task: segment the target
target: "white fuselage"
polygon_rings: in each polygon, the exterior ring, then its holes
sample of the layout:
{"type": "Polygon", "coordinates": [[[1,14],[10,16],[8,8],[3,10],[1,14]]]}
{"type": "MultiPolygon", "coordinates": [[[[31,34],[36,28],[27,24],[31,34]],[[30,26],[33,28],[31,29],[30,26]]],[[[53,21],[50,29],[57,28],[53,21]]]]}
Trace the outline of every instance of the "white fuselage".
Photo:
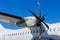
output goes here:
{"type": "MultiPolygon", "coordinates": [[[[0,40],[39,40],[39,38],[38,38],[40,34],[40,30],[39,27],[34,26],[33,25],[36,23],[36,18],[34,17],[27,17],[26,16],[25,21],[28,26],[33,26],[34,27],[24,27],[26,25],[24,23],[20,25],[23,26],[23,28],[15,30],[7,29],[5,29],[0,23],[0,40]]],[[[49,26],[49,31],[45,26],[44,24],[42,27],[43,31],[42,32],[42,37],[45,37],[51,39],[60,39],[60,24],[58,23],[59,24],[55,23],[57,24],[48,24],[49,26]],[[45,30],[45,31],[44,32],[44,30],[45,30]]]]}
{"type": "MultiPolygon", "coordinates": [[[[0,30],[1,31],[0,34],[0,40],[34,40],[32,39],[39,36],[39,27],[32,27],[28,28],[30,27],[26,27],[21,29],[15,30],[6,29],[0,30]]],[[[1,24],[0,26],[3,27],[1,24]]]]}

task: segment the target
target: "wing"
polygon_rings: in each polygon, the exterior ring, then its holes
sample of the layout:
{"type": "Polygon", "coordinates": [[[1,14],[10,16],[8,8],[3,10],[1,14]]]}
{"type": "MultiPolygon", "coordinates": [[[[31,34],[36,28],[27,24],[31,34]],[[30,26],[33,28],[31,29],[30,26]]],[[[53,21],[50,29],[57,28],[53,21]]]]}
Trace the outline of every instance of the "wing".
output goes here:
{"type": "Polygon", "coordinates": [[[15,24],[17,22],[22,20],[24,18],[16,16],[8,14],[1,12],[0,13],[0,21],[7,22],[11,24],[15,24]]]}

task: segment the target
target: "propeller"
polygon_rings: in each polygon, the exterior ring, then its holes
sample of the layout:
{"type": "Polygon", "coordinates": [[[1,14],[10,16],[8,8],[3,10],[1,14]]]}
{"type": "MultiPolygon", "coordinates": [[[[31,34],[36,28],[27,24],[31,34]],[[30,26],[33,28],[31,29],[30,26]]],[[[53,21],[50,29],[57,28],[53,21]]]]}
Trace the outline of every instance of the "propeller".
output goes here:
{"type": "Polygon", "coordinates": [[[28,9],[28,10],[30,13],[33,14],[36,18],[37,19],[37,23],[36,24],[37,26],[40,26],[40,36],[39,36],[40,39],[42,37],[42,26],[44,24],[49,29],[49,26],[44,22],[45,19],[44,16],[41,16],[40,3],[38,2],[38,16],[31,10],[28,9]],[[43,24],[42,23],[43,23],[43,24]]]}
{"type": "Polygon", "coordinates": [[[33,14],[36,18],[38,20],[38,24],[42,23],[41,22],[45,24],[45,25],[49,30],[49,26],[44,22],[44,17],[40,18],[42,17],[39,18],[35,13],[30,10],[28,11],[33,14]]]}

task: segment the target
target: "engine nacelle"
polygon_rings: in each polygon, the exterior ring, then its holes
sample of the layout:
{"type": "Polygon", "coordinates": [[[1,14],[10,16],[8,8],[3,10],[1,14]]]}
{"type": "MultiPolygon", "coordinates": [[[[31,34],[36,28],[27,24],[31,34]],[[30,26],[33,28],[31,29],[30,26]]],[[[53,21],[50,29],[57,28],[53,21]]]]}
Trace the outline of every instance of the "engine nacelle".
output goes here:
{"type": "Polygon", "coordinates": [[[24,18],[25,22],[16,24],[19,26],[25,27],[26,26],[30,27],[28,26],[32,26],[36,24],[36,18],[33,16],[29,17],[26,17],[24,18]]]}

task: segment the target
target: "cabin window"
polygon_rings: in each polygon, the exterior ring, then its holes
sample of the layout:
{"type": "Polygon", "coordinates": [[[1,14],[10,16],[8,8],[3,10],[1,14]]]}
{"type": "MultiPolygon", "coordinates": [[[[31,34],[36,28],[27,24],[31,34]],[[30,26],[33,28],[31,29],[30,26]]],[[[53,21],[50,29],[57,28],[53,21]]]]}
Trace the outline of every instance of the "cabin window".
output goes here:
{"type": "Polygon", "coordinates": [[[26,31],[25,34],[26,36],[26,31]]]}
{"type": "Polygon", "coordinates": [[[9,33],[8,36],[10,36],[9,33]]]}
{"type": "Polygon", "coordinates": [[[15,36],[15,32],[13,35],[15,36]]]}
{"type": "Polygon", "coordinates": [[[16,34],[17,36],[17,33],[16,34]]]}
{"type": "Polygon", "coordinates": [[[21,36],[21,33],[20,34],[21,36]]]}
{"type": "Polygon", "coordinates": [[[38,33],[38,30],[35,32],[38,33]]]}
{"type": "Polygon", "coordinates": [[[43,32],[45,31],[44,29],[43,32]]]}
{"type": "Polygon", "coordinates": [[[55,31],[57,29],[55,28],[52,30],[55,31]]]}
{"type": "Polygon", "coordinates": [[[32,31],[31,32],[32,34],[32,31]]]}
{"type": "Polygon", "coordinates": [[[18,34],[19,36],[19,33],[18,34]]]}
{"type": "Polygon", "coordinates": [[[8,34],[8,36],[12,36],[12,34],[8,34]]]}
{"type": "Polygon", "coordinates": [[[12,34],[11,34],[12,36],[14,35],[12,34]]]}
{"type": "Polygon", "coordinates": [[[35,31],[32,32],[35,33],[35,31]]]}
{"type": "Polygon", "coordinates": [[[29,32],[28,33],[29,35],[29,32]]]}
{"type": "Polygon", "coordinates": [[[60,31],[60,28],[56,29],[59,31],[60,31]]]}

